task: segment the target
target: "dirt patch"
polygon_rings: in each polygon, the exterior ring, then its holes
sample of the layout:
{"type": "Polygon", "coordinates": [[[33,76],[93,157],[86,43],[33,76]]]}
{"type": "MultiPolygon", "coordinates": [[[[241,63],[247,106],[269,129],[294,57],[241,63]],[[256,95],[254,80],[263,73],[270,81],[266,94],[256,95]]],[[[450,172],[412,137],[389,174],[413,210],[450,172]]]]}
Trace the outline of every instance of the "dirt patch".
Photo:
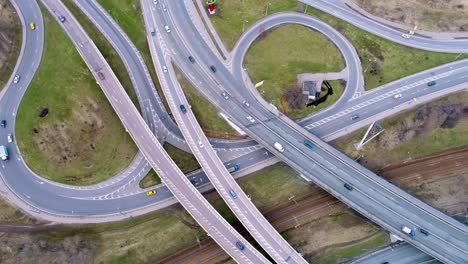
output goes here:
{"type": "Polygon", "coordinates": [[[465,222],[468,222],[466,215],[468,214],[468,172],[463,173],[444,178],[428,181],[416,187],[411,189],[411,192],[424,201],[433,206],[443,211],[452,216],[456,217],[465,222]]]}
{"type": "Polygon", "coordinates": [[[358,5],[370,13],[390,21],[411,26],[418,24],[420,29],[427,31],[454,32],[468,32],[468,4],[468,0],[388,0],[384,1],[362,0],[352,0],[358,5]]]}
{"type": "Polygon", "coordinates": [[[0,90],[9,78],[12,71],[14,67],[15,62],[18,55],[21,44],[21,28],[19,19],[13,7],[8,0],[0,0],[0,90]]]}
{"type": "Polygon", "coordinates": [[[319,220],[313,221],[298,228],[287,232],[292,239],[288,241],[300,252],[306,253],[314,252],[315,255],[322,248],[328,247],[337,244],[339,244],[364,238],[371,234],[378,232],[379,228],[376,226],[367,222],[358,216],[346,212],[342,212],[330,217],[320,218],[319,220]]]}
{"type": "Polygon", "coordinates": [[[5,264],[14,263],[84,263],[91,263],[96,253],[96,246],[89,241],[79,236],[68,237],[62,240],[53,241],[42,239],[37,235],[9,234],[3,234],[0,238],[0,262],[5,264]]]}
{"type": "Polygon", "coordinates": [[[86,157],[86,152],[92,152],[95,148],[95,143],[98,136],[105,126],[104,120],[100,118],[100,113],[101,109],[97,103],[91,98],[87,98],[85,101],[79,102],[79,106],[73,111],[70,119],[62,122],[43,125],[39,128],[36,128],[37,133],[33,137],[34,142],[41,151],[48,154],[46,156],[52,161],[61,166],[71,163],[77,158],[86,157]]]}

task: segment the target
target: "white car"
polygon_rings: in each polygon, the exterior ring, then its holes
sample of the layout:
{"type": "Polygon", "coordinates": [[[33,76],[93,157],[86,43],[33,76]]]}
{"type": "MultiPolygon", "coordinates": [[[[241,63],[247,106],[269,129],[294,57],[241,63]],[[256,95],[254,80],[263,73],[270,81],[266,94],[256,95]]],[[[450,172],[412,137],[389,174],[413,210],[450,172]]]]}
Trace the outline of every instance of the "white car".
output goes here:
{"type": "Polygon", "coordinates": [[[394,94],[394,99],[398,99],[402,97],[402,94],[396,94],[395,96],[394,94]]]}
{"type": "Polygon", "coordinates": [[[201,140],[198,140],[198,144],[200,148],[204,148],[204,145],[201,140]]]}
{"type": "Polygon", "coordinates": [[[15,75],[13,82],[16,84],[19,82],[20,78],[20,76],[19,75],[15,75]]]}
{"type": "Polygon", "coordinates": [[[243,104],[247,107],[251,106],[250,105],[247,101],[244,101],[243,104]]]}
{"type": "Polygon", "coordinates": [[[163,66],[162,68],[164,73],[167,73],[168,71],[166,66],[163,66]]]}
{"type": "Polygon", "coordinates": [[[156,6],[158,4],[157,0],[153,0],[153,2],[156,6]]]}
{"type": "Polygon", "coordinates": [[[166,12],[167,12],[166,6],[163,4],[162,5],[163,11],[166,12]]]}
{"type": "Polygon", "coordinates": [[[7,138],[8,143],[12,143],[13,140],[12,135],[13,134],[9,134],[8,133],[7,138]]]}
{"type": "Polygon", "coordinates": [[[404,32],[401,36],[406,39],[409,39],[410,37],[410,35],[405,33],[404,32]]]}
{"type": "Polygon", "coordinates": [[[172,32],[171,31],[168,25],[166,25],[165,28],[166,32],[168,33],[172,32]]]}
{"type": "Polygon", "coordinates": [[[250,115],[246,117],[247,119],[248,120],[252,123],[256,122],[255,121],[254,117],[253,119],[250,115]]]}

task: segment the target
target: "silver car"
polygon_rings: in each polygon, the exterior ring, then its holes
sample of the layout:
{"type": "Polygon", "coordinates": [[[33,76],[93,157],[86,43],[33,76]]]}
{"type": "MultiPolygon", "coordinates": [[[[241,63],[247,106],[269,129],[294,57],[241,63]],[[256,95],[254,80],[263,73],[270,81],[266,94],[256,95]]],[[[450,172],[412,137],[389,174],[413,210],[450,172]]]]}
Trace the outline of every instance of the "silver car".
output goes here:
{"type": "Polygon", "coordinates": [[[16,84],[19,82],[20,78],[20,76],[19,75],[15,75],[13,82],[16,84]]]}

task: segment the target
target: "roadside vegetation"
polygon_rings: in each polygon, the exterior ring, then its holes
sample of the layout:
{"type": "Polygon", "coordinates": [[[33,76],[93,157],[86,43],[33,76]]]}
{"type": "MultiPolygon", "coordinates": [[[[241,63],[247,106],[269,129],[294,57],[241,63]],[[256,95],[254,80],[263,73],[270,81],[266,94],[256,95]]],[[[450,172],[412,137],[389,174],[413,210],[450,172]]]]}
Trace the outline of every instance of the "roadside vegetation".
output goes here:
{"type": "Polygon", "coordinates": [[[468,137],[465,136],[468,129],[468,92],[460,92],[414,108],[391,117],[378,121],[386,129],[382,133],[367,144],[359,151],[355,149],[354,144],[360,141],[367,128],[361,129],[353,133],[340,138],[332,142],[333,145],[342,150],[348,155],[354,158],[359,158],[361,163],[371,169],[376,169],[401,160],[411,159],[445,150],[468,145],[468,137]]]}
{"type": "Polygon", "coordinates": [[[466,19],[468,16],[468,3],[466,0],[450,1],[438,1],[416,0],[409,1],[403,0],[371,1],[373,0],[354,0],[355,3],[370,13],[390,21],[413,27],[415,24],[419,24],[419,29],[426,31],[443,32],[468,32],[468,22],[466,19]]]}
{"type": "Polygon", "coordinates": [[[0,0],[0,73],[0,91],[2,90],[13,73],[13,71],[18,59],[22,44],[22,31],[20,19],[11,3],[7,0],[0,0]]]}
{"type": "MultiPolygon", "coordinates": [[[[177,148],[169,144],[164,144],[163,146],[164,148],[177,165],[182,171],[182,172],[186,174],[190,172],[194,171],[200,168],[200,166],[194,155],[191,154],[177,148]]],[[[156,172],[152,168],[149,173],[141,180],[139,184],[141,188],[147,188],[158,184],[162,182],[156,172]]]]}
{"type": "Polygon", "coordinates": [[[342,211],[330,216],[323,217],[285,232],[285,236],[288,238],[288,242],[295,246],[295,249],[302,253],[309,263],[341,263],[347,261],[351,258],[360,255],[389,243],[389,236],[377,226],[363,218],[357,215],[352,211],[342,211]]]}
{"type": "MultiPolygon", "coordinates": [[[[337,72],[341,71],[344,67],[344,62],[338,49],[325,37],[321,34],[299,25],[285,25],[267,32],[253,43],[245,57],[244,65],[248,72],[254,83],[265,80],[264,86],[260,88],[264,93],[262,94],[265,99],[280,107],[283,112],[295,118],[303,117],[313,111],[313,106],[304,111],[305,106],[305,102],[301,105],[301,109],[290,109],[291,104],[286,100],[285,96],[288,86],[297,82],[297,74],[304,73],[314,73],[337,72]]],[[[302,90],[302,85],[299,85],[299,90],[302,90]]],[[[305,99],[306,95],[299,95],[305,99]]],[[[337,96],[331,96],[338,99],[337,96]]]]}
{"type": "Polygon", "coordinates": [[[169,154],[174,161],[181,170],[183,173],[187,173],[191,172],[200,168],[200,166],[194,155],[191,154],[177,148],[169,144],[164,144],[164,148],[169,154]]]}
{"type": "Polygon", "coordinates": [[[16,132],[17,142],[24,159],[30,168],[40,175],[54,181],[75,185],[86,185],[100,182],[116,174],[128,165],[133,158],[137,149],[133,142],[124,129],[120,121],[80,56],[57,22],[44,10],[45,36],[45,45],[41,64],[20,105],[17,115],[16,132]]]}
{"type": "Polygon", "coordinates": [[[161,183],[161,180],[157,174],[152,168],[145,177],[140,181],[139,186],[144,189],[149,187],[154,186],[161,183]]]}
{"type": "Polygon", "coordinates": [[[194,114],[196,118],[206,135],[210,137],[225,138],[230,138],[234,139],[239,138],[245,138],[239,135],[218,113],[219,111],[192,86],[192,85],[181,72],[181,71],[176,68],[176,72],[177,78],[181,86],[194,114]]]}

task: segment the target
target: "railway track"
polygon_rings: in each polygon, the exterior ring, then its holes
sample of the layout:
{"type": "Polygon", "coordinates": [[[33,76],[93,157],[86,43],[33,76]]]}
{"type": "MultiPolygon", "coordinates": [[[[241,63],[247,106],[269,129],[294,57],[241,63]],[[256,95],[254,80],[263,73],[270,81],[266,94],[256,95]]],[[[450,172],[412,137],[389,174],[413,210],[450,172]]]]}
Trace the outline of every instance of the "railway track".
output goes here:
{"type": "MultiPolygon", "coordinates": [[[[432,179],[437,178],[445,177],[468,170],[468,147],[450,150],[427,156],[421,158],[390,165],[378,171],[379,174],[403,188],[432,179]]],[[[291,229],[315,219],[338,212],[347,207],[334,197],[323,190],[317,187],[310,193],[300,197],[291,197],[288,202],[283,203],[264,212],[263,213],[269,222],[280,232],[291,229]]],[[[210,239],[206,239],[198,244],[186,248],[160,261],[159,263],[170,264],[207,263],[217,263],[228,258],[228,255],[210,239]]]]}

